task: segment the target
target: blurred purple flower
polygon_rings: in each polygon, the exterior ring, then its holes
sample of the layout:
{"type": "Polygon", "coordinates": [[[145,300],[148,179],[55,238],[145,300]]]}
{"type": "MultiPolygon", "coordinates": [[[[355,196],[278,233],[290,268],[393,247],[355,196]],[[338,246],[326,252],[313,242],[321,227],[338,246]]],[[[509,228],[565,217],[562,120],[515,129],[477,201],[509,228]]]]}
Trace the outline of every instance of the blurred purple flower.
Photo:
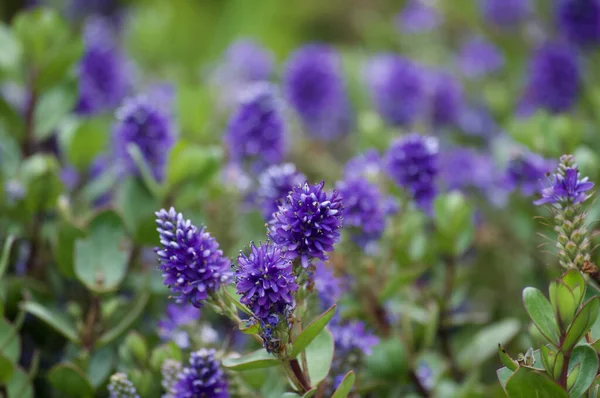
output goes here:
{"type": "Polygon", "coordinates": [[[510,190],[520,189],[523,195],[530,196],[537,192],[541,182],[545,175],[554,168],[555,162],[545,159],[539,155],[531,152],[523,151],[512,158],[509,163],[506,172],[506,188],[510,190]]]}
{"type": "Polygon", "coordinates": [[[201,311],[192,305],[188,304],[168,304],[166,310],[166,314],[158,323],[158,334],[161,339],[165,341],[174,341],[179,347],[185,349],[190,347],[190,338],[188,334],[182,327],[193,323],[200,319],[201,311]]]}
{"type": "Polygon", "coordinates": [[[372,353],[372,348],[379,343],[379,338],[373,334],[366,330],[364,322],[359,321],[351,321],[346,323],[337,325],[332,325],[330,329],[333,335],[336,349],[336,357],[343,358],[352,354],[369,355],[372,353]]]}
{"type": "Polygon", "coordinates": [[[307,179],[304,175],[296,169],[295,165],[291,163],[271,166],[261,173],[258,178],[259,184],[257,195],[263,216],[266,220],[270,220],[273,214],[277,211],[279,206],[282,202],[295,186],[301,185],[307,179]]]}
{"type": "Polygon", "coordinates": [[[337,302],[342,297],[343,290],[341,282],[335,275],[331,266],[328,266],[324,261],[317,261],[315,264],[314,281],[314,285],[321,303],[321,307],[323,310],[327,309],[337,302]]]}
{"type": "Polygon", "coordinates": [[[481,0],[480,2],[483,14],[487,21],[500,26],[509,26],[517,24],[527,16],[531,10],[531,0],[481,0]]]}
{"type": "Polygon", "coordinates": [[[458,127],[460,131],[468,135],[486,138],[491,138],[499,133],[500,129],[489,110],[483,106],[479,105],[472,105],[468,106],[463,106],[458,118],[458,127]]]}
{"type": "Polygon", "coordinates": [[[109,398],[140,398],[135,387],[131,381],[130,381],[125,373],[119,372],[111,376],[108,384],[109,398]]]}
{"type": "Polygon", "coordinates": [[[344,167],[344,178],[349,179],[363,177],[371,181],[376,179],[380,175],[383,170],[383,162],[379,152],[375,149],[369,149],[349,160],[344,167]]]}
{"type": "Polygon", "coordinates": [[[557,23],[563,35],[571,42],[579,46],[597,46],[600,42],[600,0],[557,0],[558,3],[556,13],[557,23]]]}
{"type": "Polygon", "coordinates": [[[311,44],[303,47],[292,53],[286,63],[283,79],[283,85],[286,98],[299,116],[307,131],[314,139],[331,140],[347,133],[352,129],[353,123],[350,104],[347,94],[342,71],[341,59],[335,50],[327,45],[311,44]]]}
{"type": "Polygon", "coordinates": [[[173,398],[194,398],[198,397],[227,398],[230,396],[228,389],[229,384],[226,376],[219,362],[215,357],[216,353],[214,349],[209,350],[202,349],[191,353],[189,363],[179,375],[178,379],[172,388],[172,394],[173,398]]]}
{"type": "Polygon", "coordinates": [[[500,69],[504,66],[504,57],[500,50],[490,42],[480,37],[475,37],[468,40],[464,43],[459,51],[458,58],[458,65],[463,74],[469,78],[478,79],[483,77],[500,69]]]}
{"type": "Polygon", "coordinates": [[[365,70],[365,77],[372,102],[383,119],[391,125],[408,126],[412,124],[422,116],[426,100],[426,96],[424,76],[419,67],[409,60],[393,54],[380,54],[370,60],[365,70]]]}
{"type": "Polygon", "coordinates": [[[399,30],[403,33],[409,34],[429,32],[437,28],[441,23],[442,19],[440,15],[434,7],[427,5],[425,1],[421,0],[409,0],[396,18],[396,24],[399,30]]]}
{"type": "Polygon", "coordinates": [[[257,83],[248,88],[239,106],[229,120],[225,137],[225,142],[228,148],[231,161],[241,166],[247,166],[254,172],[259,172],[270,165],[280,163],[284,156],[286,148],[285,138],[286,128],[279,102],[273,86],[267,83],[257,83]]]}
{"type": "Polygon", "coordinates": [[[440,179],[448,190],[464,190],[469,188],[473,188],[485,191],[494,181],[495,167],[489,154],[482,154],[467,148],[457,148],[446,151],[443,151],[440,156],[440,179]]]}
{"type": "Polygon", "coordinates": [[[460,82],[448,73],[434,71],[427,74],[431,91],[430,104],[430,121],[434,127],[442,127],[457,124],[462,110],[464,106],[463,90],[460,82]]]}

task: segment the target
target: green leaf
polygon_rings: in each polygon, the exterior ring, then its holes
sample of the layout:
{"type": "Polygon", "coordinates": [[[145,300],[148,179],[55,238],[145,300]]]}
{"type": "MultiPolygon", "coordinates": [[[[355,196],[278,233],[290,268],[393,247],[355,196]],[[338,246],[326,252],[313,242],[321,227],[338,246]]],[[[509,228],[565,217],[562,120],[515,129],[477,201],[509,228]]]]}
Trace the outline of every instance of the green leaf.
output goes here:
{"type": "Polygon", "coordinates": [[[86,375],[77,367],[71,363],[62,363],[54,366],[48,373],[48,379],[52,386],[64,394],[68,397],[84,398],[93,397],[94,391],[92,386],[86,375]]]}
{"type": "Polygon", "coordinates": [[[527,312],[534,323],[540,332],[547,340],[555,345],[558,345],[559,339],[559,331],[558,327],[551,304],[539,290],[531,287],[526,287],[523,292],[523,301],[527,312]]]}
{"type": "Polygon", "coordinates": [[[549,293],[551,303],[554,308],[554,311],[559,321],[559,325],[563,328],[571,324],[578,306],[574,295],[570,288],[560,280],[556,280],[550,284],[549,293]]]}
{"type": "Polygon", "coordinates": [[[170,151],[167,164],[166,175],[166,180],[170,189],[188,180],[206,181],[218,171],[220,163],[223,157],[223,151],[218,147],[203,147],[192,144],[180,139],[170,151]]]}
{"type": "Polygon", "coordinates": [[[508,379],[515,373],[506,367],[502,367],[504,368],[501,368],[496,371],[498,379],[503,389],[506,391],[506,384],[508,380],[508,379]]]}
{"type": "Polygon", "coordinates": [[[247,327],[242,327],[239,329],[242,333],[251,335],[258,334],[260,331],[260,324],[258,323],[254,323],[252,324],[251,324],[247,327]]]}
{"type": "Polygon", "coordinates": [[[4,71],[11,72],[16,70],[21,62],[22,50],[21,44],[11,31],[8,26],[2,23],[0,26],[0,47],[3,51],[0,51],[0,73],[4,71]]]}
{"type": "Polygon", "coordinates": [[[142,313],[150,297],[150,294],[146,292],[142,292],[131,305],[130,310],[120,321],[116,326],[108,330],[101,335],[96,342],[96,347],[99,348],[113,341],[126,332],[142,313]]]}
{"type": "Polygon", "coordinates": [[[140,149],[133,143],[128,145],[127,150],[132,159],[137,167],[140,173],[142,179],[149,191],[157,198],[161,196],[161,189],[159,184],[156,180],[140,149]]]}
{"type": "Polygon", "coordinates": [[[6,384],[7,381],[11,379],[14,371],[14,362],[0,352],[0,384],[6,384]]]}
{"type": "Polygon", "coordinates": [[[35,83],[37,91],[40,92],[52,87],[63,80],[67,74],[75,65],[83,53],[83,43],[81,39],[71,39],[58,49],[51,54],[44,67],[37,76],[35,83]]]}
{"type": "MultiPolygon", "coordinates": [[[[498,345],[498,354],[502,362],[509,370],[514,371],[519,367],[518,362],[511,358],[508,354],[504,349],[500,343],[498,345]]],[[[545,347],[544,345],[542,348],[545,347]]]]}
{"type": "Polygon", "coordinates": [[[544,373],[525,367],[521,367],[506,381],[506,391],[509,398],[568,398],[568,394],[558,384],[552,380],[544,373]]]}
{"type": "Polygon", "coordinates": [[[41,94],[34,112],[34,124],[36,139],[43,140],[48,138],[75,106],[77,98],[77,82],[71,81],[59,85],[41,94]]]}
{"type": "Polygon", "coordinates": [[[0,352],[3,356],[14,364],[18,363],[20,357],[21,349],[21,342],[19,334],[16,328],[12,325],[6,320],[0,317],[0,352]]]}
{"type": "Polygon", "coordinates": [[[230,285],[224,288],[223,291],[227,299],[228,299],[233,303],[235,307],[244,313],[248,315],[253,316],[253,313],[243,304],[239,301],[241,296],[237,294],[236,289],[234,286],[230,285]]]}
{"type": "Polygon", "coordinates": [[[26,201],[27,208],[32,212],[55,207],[58,197],[62,193],[63,185],[58,175],[60,167],[56,159],[52,156],[40,154],[36,154],[27,158],[23,163],[20,172],[24,184],[27,192],[26,201]]]}
{"type": "Polygon", "coordinates": [[[346,398],[349,394],[352,389],[355,380],[355,376],[353,371],[351,371],[346,374],[331,398],[346,398]]]}
{"type": "Polygon", "coordinates": [[[74,324],[60,312],[45,307],[38,303],[32,301],[28,301],[21,304],[21,308],[25,311],[35,316],[50,326],[69,340],[75,344],[79,344],[79,338],[74,324]]]}
{"type": "Polygon", "coordinates": [[[580,310],[575,317],[575,318],[568,330],[562,345],[562,350],[566,352],[570,351],[577,343],[590,329],[597,319],[600,308],[600,297],[596,296],[588,301],[580,310]]]}
{"type": "Polygon", "coordinates": [[[309,398],[313,397],[316,393],[317,392],[317,388],[314,388],[308,391],[303,395],[302,394],[302,398],[309,398]]]}
{"type": "Polygon", "coordinates": [[[307,347],[305,351],[307,360],[309,376],[311,381],[314,386],[317,386],[320,382],[326,378],[329,373],[333,357],[334,349],[334,342],[332,336],[328,329],[323,329],[307,347]]]}
{"type": "Polygon", "coordinates": [[[494,355],[497,349],[496,344],[506,344],[517,334],[520,328],[520,323],[515,319],[507,319],[485,327],[477,333],[457,355],[457,359],[460,366],[464,369],[474,368],[482,363],[494,355]]]}
{"type": "Polygon", "coordinates": [[[118,214],[110,210],[106,210],[97,214],[89,225],[89,235],[85,238],[77,240],[75,244],[75,272],[78,279],[89,289],[98,293],[108,292],[114,290],[119,286],[126,274],[130,251],[129,244],[122,219],[118,214]]]}
{"type": "Polygon", "coordinates": [[[94,351],[91,356],[87,368],[87,376],[92,386],[96,389],[98,388],[108,379],[115,364],[116,358],[116,353],[112,347],[105,347],[94,351]]]}
{"type": "Polygon", "coordinates": [[[54,249],[58,269],[65,278],[73,279],[76,277],[74,267],[74,252],[76,240],[85,237],[85,231],[74,225],[68,221],[64,220],[59,223],[57,227],[57,237],[54,249]]]}
{"type": "Polygon", "coordinates": [[[562,282],[569,287],[574,296],[576,304],[576,307],[579,307],[585,295],[586,285],[585,279],[580,271],[576,269],[571,269],[561,276],[562,282]]]}
{"type": "Polygon", "coordinates": [[[105,121],[100,119],[86,119],[74,121],[60,131],[60,142],[70,163],[80,171],[86,172],[96,156],[102,152],[107,142],[108,136],[107,130],[110,128],[105,121]]]}
{"type": "Polygon", "coordinates": [[[233,370],[240,371],[245,370],[266,368],[276,366],[281,362],[262,348],[247,355],[237,358],[227,358],[223,360],[222,365],[226,368],[233,370]]]}
{"type": "Polygon", "coordinates": [[[293,348],[290,357],[293,358],[297,357],[319,334],[327,325],[334,315],[336,310],[336,306],[335,304],[306,326],[293,342],[293,348]]]}
{"type": "Polygon", "coordinates": [[[4,246],[3,245],[2,253],[0,257],[0,280],[7,268],[10,254],[10,251],[14,242],[14,236],[10,235],[5,239],[4,246]]]}
{"type": "Polygon", "coordinates": [[[426,268],[415,267],[413,268],[399,270],[396,275],[389,280],[379,294],[378,294],[380,301],[385,301],[390,298],[396,293],[400,291],[402,287],[412,283],[421,275],[423,274],[426,268]]]}
{"type": "Polygon", "coordinates": [[[133,177],[129,177],[120,184],[116,195],[116,201],[118,208],[123,216],[127,228],[131,235],[135,237],[136,242],[141,245],[156,245],[158,242],[158,235],[156,232],[156,223],[154,213],[159,206],[158,200],[156,199],[139,178],[133,177]]]}
{"type": "Polygon", "coordinates": [[[474,236],[473,217],[472,208],[462,194],[456,191],[443,195],[439,195],[434,202],[434,209],[436,225],[437,241],[442,251],[456,255],[463,253],[471,243],[474,236]]]}
{"type": "Polygon", "coordinates": [[[577,398],[583,395],[590,387],[593,383],[598,371],[598,357],[594,350],[588,345],[579,345],[573,350],[569,364],[569,370],[570,374],[574,370],[576,366],[579,366],[579,371],[572,386],[569,391],[569,396],[572,398],[577,398]]]}
{"type": "Polygon", "coordinates": [[[29,377],[22,369],[16,368],[13,372],[11,379],[7,383],[6,387],[8,395],[8,398],[34,398],[33,392],[34,393],[33,387],[29,377]]]}

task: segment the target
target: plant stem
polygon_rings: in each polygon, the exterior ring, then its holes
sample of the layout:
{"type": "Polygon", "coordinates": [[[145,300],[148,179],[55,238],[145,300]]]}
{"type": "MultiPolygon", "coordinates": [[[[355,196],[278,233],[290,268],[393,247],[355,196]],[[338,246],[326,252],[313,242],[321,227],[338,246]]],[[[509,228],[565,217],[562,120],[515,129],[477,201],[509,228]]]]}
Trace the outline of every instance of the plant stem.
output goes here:
{"type": "Polygon", "coordinates": [[[86,322],[83,334],[82,341],[84,346],[88,351],[92,350],[95,340],[95,328],[99,318],[100,314],[100,300],[98,296],[92,293],[90,304],[86,318],[86,322]]]}
{"type": "Polygon", "coordinates": [[[463,376],[454,356],[452,350],[449,331],[444,325],[447,310],[451,300],[454,282],[456,267],[456,260],[454,256],[446,257],[446,273],[444,283],[444,288],[440,303],[438,326],[438,332],[437,334],[440,341],[442,352],[449,364],[451,373],[454,380],[458,382],[462,380],[463,376]]]}
{"type": "Polygon", "coordinates": [[[297,359],[290,359],[289,361],[289,365],[291,369],[299,383],[304,393],[311,390],[312,389],[311,385],[306,378],[306,376],[302,370],[299,363],[297,359]]]}

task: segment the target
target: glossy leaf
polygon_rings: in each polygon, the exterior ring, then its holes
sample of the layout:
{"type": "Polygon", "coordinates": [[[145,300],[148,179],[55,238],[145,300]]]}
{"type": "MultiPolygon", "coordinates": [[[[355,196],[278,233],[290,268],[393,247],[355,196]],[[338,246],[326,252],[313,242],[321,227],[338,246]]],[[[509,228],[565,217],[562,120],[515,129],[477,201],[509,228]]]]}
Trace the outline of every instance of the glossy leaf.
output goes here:
{"type": "Polygon", "coordinates": [[[222,363],[225,368],[238,371],[245,370],[266,368],[279,365],[281,362],[262,348],[247,355],[237,358],[225,358],[222,363]]]}
{"type": "Polygon", "coordinates": [[[598,357],[594,350],[589,345],[579,345],[573,350],[569,364],[569,378],[574,377],[573,384],[569,391],[569,396],[572,398],[577,398],[581,396],[589,389],[597,375],[599,362],[598,357]],[[574,370],[579,365],[579,370],[575,376],[571,376],[571,374],[575,374],[574,370]]]}
{"type": "Polygon", "coordinates": [[[580,271],[576,269],[569,269],[561,278],[562,282],[568,286],[574,295],[577,307],[580,305],[585,295],[586,287],[586,283],[584,278],[580,271]]]}
{"type": "Polygon", "coordinates": [[[83,172],[87,171],[94,158],[102,152],[107,142],[107,132],[108,127],[104,121],[93,119],[81,120],[75,121],[61,131],[60,140],[62,146],[69,161],[74,167],[83,172]]]}
{"type": "Polygon", "coordinates": [[[320,382],[326,378],[329,373],[333,357],[334,349],[334,342],[332,336],[328,329],[323,329],[305,350],[306,354],[310,379],[313,385],[317,386],[320,382]]]}
{"type": "Polygon", "coordinates": [[[509,370],[514,371],[519,367],[518,362],[511,358],[508,354],[504,349],[500,343],[498,345],[498,354],[502,362],[509,370]]]}
{"type": "Polygon", "coordinates": [[[502,387],[502,388],[506,390],[506,384],[508,380],[513,374],[514,372],[507,368],[508,367],[504,367],[502,368],[501,368],[496,371],[498,379],[502,387]]]}
{"type": "Polygon", "coordinates": [[[325,328],[336,312],[336,306],[335,304],[306,326],[293,342],[293,348],[290,357],[294,358],[300,354],[321,332],[325,328]]]}
{"type": "Polygon", "coordinates": [[[537,289],[530,287],[524,289],[523,294],[523,301],[526,309],[530,317],[542,335],[549,341],[557,345],[559,338],[559,329],[555,318],[553,309],[550,303],[542,293],[542,292],[537,289]]]}
{"type": "Polygon", "coordinates": [[[114,367],[116,359],[116,354],[113,348],[109,346],[107,346],[93,352],[88,363],[87,370],[87,376],[91,384],[95,388],[100,387],[109,377],[114,367]]]}
{"type": "Polygon", "coordinates": [[[32,301],[28,301],[21,304],[21,308],[25,311],[35,316],[50,326],[69,340],[75,344],[79,344],[79,338],[74,324],[62,313],[44,306],[38,303],[32,301]]]}
{"type": "Polygon", "coordinates": [[[526,367],[521,367],[506,381],[506,391],[509,398],[529,398],[533,397],[540,398],[568,398],[568,394],[558,384],[548,377],[545,373],[530,369],[526,367]]]}
{"type": "Polygon", "coordinates": [[[597,319],[600,308],[600,297],[596,296],[588,301],[580,310],[577,314],[567,333],[561,348],[565,351],[571,350],[577,343],[590,329],[597,319]]]}
{"type": "Polygon", "coordinates": [[[159,202],[146,187],[140,179],[135,177],[129,177],[120,183],[116,195],[116,202],[119,210],[123,217],[127,229],[139,245],[150,245],[155,246],[158,242],[158,236],[156,232],[156,224],[154,212],[159,206],[159,202]]]}
{"type": "Polygon", "coordinates": [[[77,367],[71,363],[62,363],[54,366],[48,373],[47,377],[52,386],[67,397],[82,398],[93,397],[94,392],[91,384],[86,375],[77,367]]]}
{"type": "Polygon", "coordinates": [[[346,374],[331,398],[346,398],[351,391],[354,384],[355,378],[354,372],[351,371],[346,374]]]}
{"type": "Polygon", "coordinates": [[[57,227],[57,236],[56,243],[54,246],[55,255],[57,263],[57,267],[61,273],[63,275],[68,278],[76,278],[74,267],[75,265],[74,258],[75,242],[79,239],[85,237],[85,231],[65,220],[59,223],[57,227]]]}
{"type": "Polygon", "coordinates": [[[506,319],[506,320],[487,326],[482,329],[472,338],[471,338],[463,349],[457,353],[457,358],[458,362],[462,368],[472,368],[477,366],[495,354],[497,345],[495,344],[506,344],[517,334],[520,328],[520,323],[515,319],[506,319]]]}

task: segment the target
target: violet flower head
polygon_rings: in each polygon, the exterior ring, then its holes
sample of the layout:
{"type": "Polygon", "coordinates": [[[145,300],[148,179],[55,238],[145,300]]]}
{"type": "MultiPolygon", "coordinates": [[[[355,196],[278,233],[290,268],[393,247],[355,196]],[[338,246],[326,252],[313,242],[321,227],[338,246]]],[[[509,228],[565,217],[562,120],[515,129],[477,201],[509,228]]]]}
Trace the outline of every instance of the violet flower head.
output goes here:
{"type": "Polygon", "coordinates": [[[225,140],[231,160],[236,164],[248,166],[255,172],[259,172],[270,165],[280,163],[285,153],[285,140],[286,128],[281,109],[273,87],[267,83],[256,83],[247,89],[238,107],[229,120],[225,140]]]}
{"type": "Polygon", "coordinates": [[[562,34],[573,44],[583,47],[597,46],[600,42],[600,0],[558,0],[556,15],[557,23],[562,34]]]}
{"type": "Polygon", "coordinates": [[[438,142],[436,138],[423,136],[413,133],[397,139],[392,143],[385,156],[386,169],[389,176],[400,186],[406,189],[411,195],[419,207],[429,213],[433,201],[437,193],[436,182],[436,178],[438,174],[438,142]]]}
{"type": "Polygon", "coordinates": [[[117,46],[112,28],[106,20],[98,18],[92,18],[87,22],[84,33],[85,51],[80,61],[78,70],[79,78],[79,97],[75,109],[78,114],[85,115],[93,115],[116,108],[128,92],[130,87],[129,83],[130,77],[128,62],[117,46]]]}
{"type": "Polygon", "coordinates": [[[467,148],[455,148],[441,153],[440,160],[440,179],[448,190],[463,190],[471,188],[479,189],[483,191],[489,187],[494,183],[495,168],[489,154],[486,155],[467,148]]]}
{"type": "Polygon", "coordinates": [[[481,0],[482,13],[487,21],[499,26],[511,26],[523,21],[531,11],[531,0],[481,0]]]}
{"type": "Polygon", "coordinates": [[[576,52],[569,46],[556,43],[547,43],[536,50],[529,64],[528,81],[525,93],[525,100],[530,106],[542,108],[554,113],[568,112],[575,105],[581,90],[581,74],[576,52]]]}
{"type": "Polygon", "coordinates": [[[441,24],[442,18],[435,8],[427,4],[422,0],[409,0],[396,18],[396,25],[401,32],[407,34],[411,34],[428,32],[434,30],[441,24]]]}
{"type": "Polygon", "coordinates": [[[472,105],[463,107],[458,118],[458,127],[463,134],[480,137],[485,139],[490,138],[496,135],[501,131],[498,125],[494,119],[489,109],[481,105],[472,105]]]}
{"type": "Polygon", "coordinates": [[[363,177],[370,181],[376,180],[383,170],[383,163],[380,153],[375,149],[369,149],[348,161],[344,168],[344,178],[349,179],[363,177]]]}
{"type": "Polygon", "coordinates": [[[161,385],[166,393],[161,398],[173,398],[173,389],[178,380],[179,375],[182,371],[182,363],[173,359],[165,359],[161,367],[161,377],[162,375],[161,385]]]}
{"type": "Polygon", "coordinates": [[[126,374],[120,372],[112,375],[109,382],[108,388],[109,394],[109,398],[139,398],[136,389],[133,384],[128,378],[126,374]]]}
{"type": "Polygon", "coordinates": [[[572,203],[574,204],[581,203],[588,199],[591,195],[586,193],[594,187],[594,183],[590,182],[588,177],[581,178],[577,167],[564,169],[564,176],[558,173],[553,175],[549,185],[541,190],[542,197],[533,203],[537,205],[550,204],[567,204],[572,203]]]}
{"type": "Polygon", "coordinates": [[[283,199],[289,194],[293,187],[301,184],[307,179],[304,175],[296,169],[295,165],[291,163],[270,166],[258,176],[259,186],[257,195],[259,200],[263,217],[267,220],[271,218],[273,213],[277,211],[283,199]]]}
{"type": "Polygon", "coordinates": [[[159,236],[162,248],[155,248],[160,264],[164,284],[170,287],[179,304],[189,302],[196,307],[202,307],[203,303],[218,289],[220,285],[229,281],[232,276],[230,260],[223,255],[216,240],[203,228],[198,228],[192,224],[190,220],[185,220],[182,215],[172,208],[168,211],[163,209],[156,213],[159,236]]]}
{"type": "Polygon", "coordinates": [[[460,82],[448,73],[442,72],[434,72],[429,75],[429,81],[431,92],[429,117],[433,126],[438,127],[453,125],[457,123],[464,105],[463,90],[460,82]]]}
{"type": "Polygon", "coordinates": [[[126,100],[117,113],[117,121],[113,126],[112,141],[118,169],[121,173],[139,175],[140,171],[129,151],[130,145],[137,146],[144,160],[155,178],[159,181],[163,180],[168,154],[175,141],[175,134],[169,112],[155,104],[148,96],[137,96],[126,100]]]}
{"type": "Polygon", "coordinates": [[[222,398],[228,398],[230,395],[228,390],[229,386],[226,376],[219,362],[215,357],[215,350],[202,349],[191,353],[188,366],[183,369],[172,389],[172,398],[197,398],[201,397],[222,398]]]}
{"type": "MultiPolygon", "coordinates": [[[[337,302],[341,298],[343,291],[341,282],[335,275],[332,268],[322,261],[317,261],[315,265],[314,280],[314,286],[318,294],[323,310],[327,309],[337,302]]],[[[337,316],[337,314],[333,316],[337,316]]]]}
{"type": "Polygon", "coordinates": [[[419,67],[409,60],[393,54],[381,54],[370,60],[365,70],[365,78],[371,99],[380,116],[388,123],[395,126],[408,126],[414,123],[423,113],[426,97],[426,91],[424,77],[419,67]]]}
{"type": "Polygon", "coordinates": [[[364,323],[360,321],[352,321],[347,323],[339,325],[334,325],[330,327],[331,331],[333,335],[336,349],[336,356],[341,357],[347,357],[353,354],[362,356],[365,355],[370,355],[372,352],[372,348],[379,343],[378,337],[366,330],[364,323]]]}
{"type": "Polygon", "coordinates": [[[555,163],[549,160],[545,159],[539,155],[525,151],[513,157],[509,163],[506,172],[506,188],[510,190],[520,189],[523,195],[530,196],[537,192],[541,181],[544,179],[545,175],[555,167],[555,163]]]}
{"type": "Polygon", "coordinates": [[[502,68],[504,64],[504,57],[500,50],[492,43],[480,37],[476,37],[466,41],[459,50],[458,59],[458,65],[462,73],[467,77],[475,79],[481,78],[502,68]]]}
{"type": "Polygon", "coordinates": [[[350,229],[350,237],[364,250],[379,239],[383,234],[385,227],[385,215],[383,205],[383,197],[377,186],[363,178],[356,178],[340,181],[337,185],[337,189],[341,197],[344,204],[344,226],[350,229]]]}
{"type": "Polygon", "coordinates": [[[295,305],[293,294],[298,288],[291,261],[285,256],[280,247],[268,242],[257,247],[252,243],[248,254],[241,252],[238,258],[238,267],[235,272],[237,292],[242,296],[240,301],[249,307],[252,312],[261,320],[265,320],[272,314],[286,315],[295,305]]]}
{"type": "Polygon", "coordinates": [[[160,338],[165,341],[173,341],[181,348],[189,348],[190,344],[190,338],[187,332],[182,328],[188,325],[192,324],[200,319],[201,311],[193,305],[185,303],[187,304],[168,304],[166,310],[166,314],[158,323],[158,333],[160,338]]]}
{"type": "Polygon", "coordinates": [[[312,137],[316,139],[330,140],[346,134],[352,129],[353,123],[350,105],[342,73],[341,59],[334,49],[325,45],[313,44],[302,47],[292,53],[286,63],[283,81],[285,96],[298,115],[312,137]]]}
{"type": "Polygon", "coordinates": [[[329,193],[323,189],[324,182],[314,185],[305,182],[304,184],[294,187],[276,213],[274,213],[269,226],[269,236],[275,244],[283,249],[288,257],[293,259],[299,257],[304,268],[308,267],[310,261],[315,258],[322,260],[328,259],[326,253],[334,250],[334,244],[340,240],[340,230],[342,226],[343,202],[337,191],[329,193]]]}

